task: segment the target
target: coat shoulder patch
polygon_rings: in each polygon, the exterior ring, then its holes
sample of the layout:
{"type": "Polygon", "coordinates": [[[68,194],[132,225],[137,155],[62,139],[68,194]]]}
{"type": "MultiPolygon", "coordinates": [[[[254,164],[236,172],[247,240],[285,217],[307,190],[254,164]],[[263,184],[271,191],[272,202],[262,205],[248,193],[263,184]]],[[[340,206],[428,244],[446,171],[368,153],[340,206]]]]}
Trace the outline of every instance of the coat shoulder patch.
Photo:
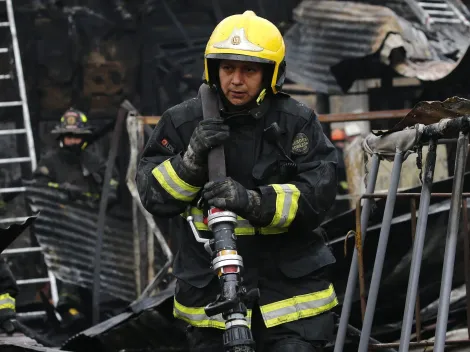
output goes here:
{"type": "Polygon", "coordinates": [[[298,133],[293,139],[291,152],[294,154],[299,155],[304,155],[308,153],[309,149],[309,140],[307,136],[303,133],[298,133]]]}

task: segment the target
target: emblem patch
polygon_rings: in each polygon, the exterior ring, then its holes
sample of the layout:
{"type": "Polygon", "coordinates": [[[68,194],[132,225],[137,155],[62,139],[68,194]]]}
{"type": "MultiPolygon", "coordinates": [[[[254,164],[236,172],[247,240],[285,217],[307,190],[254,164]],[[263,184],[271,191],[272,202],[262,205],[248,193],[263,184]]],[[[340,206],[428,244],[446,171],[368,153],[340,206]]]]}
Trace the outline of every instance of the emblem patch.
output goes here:
{"type": "Polygon", "coordinates": [[[232,44],[235,45],[239,45],[241,43],[241,39],[240,36],[236,35],[237,36],[233,36],[231,40],[232,44]]]}
{"type": "Polygon", "coordinates": [[[300,155],[304,155],[308,153],[309,149],[309,140],[307,136],[303,133],[298,133],[294,138],[291,151],[293,154],[300,155]]]}
{"type": "Polygon", "coordinates": [[[171,152],[174,153],[175,149],[169,142],[166,138],[163,138],[161,141],[161,145],[167,149],[171,152]]]}

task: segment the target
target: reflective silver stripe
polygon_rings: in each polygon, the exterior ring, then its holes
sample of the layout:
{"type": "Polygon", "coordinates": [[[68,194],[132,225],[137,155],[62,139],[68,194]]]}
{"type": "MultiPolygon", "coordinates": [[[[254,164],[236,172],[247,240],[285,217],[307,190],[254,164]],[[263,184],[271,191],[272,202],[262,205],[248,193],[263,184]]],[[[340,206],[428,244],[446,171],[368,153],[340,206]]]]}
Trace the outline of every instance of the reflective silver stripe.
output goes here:
{"type": "MultiPolygon", "coordinates": [[[[164,189],[175,198],[180,200],[187,201],[191,201],[196,195],[200,188],[189,185],[186,186],[187,189],[183,188],[181,184],[186,184],[182,179],[178,180],[180,184],[177,183],[177,180],[174,180],[170,174],[168,168],[172,169],[172,166],[170,160],[166,160],[166,161],[157,166],[152,172],[164,189]]],[[[178,177],[175,172],[174,177],[178,177]]]]}
{"type": "MultiPolygon", "coordinates": [[[[237,219],[237,226],[235,230],[236,235],[254,235],[257,230],[264,235],[270,235],[286,233],[288,230],[288,228],[266,227],[260,228],[256,228],[251,225],[249,221],[243,218],[238,216],[237,219]]],[[[195,226],[198,230],[205,231],[209,231],[208,225],[204,224],[203,210],[193,207],[191,207],[189,212],[182,213],[181,215],[185,218],[189,215],[193,216],[195,226]]]]}
{"type": "Polygon", "coordinates": [[[0,296],[0,309],[10,309],[15,310],[15,299],[8,294],[3,294],[1,295],[0,296]]]}
{"type": "MultiPolygon", "coordinates": [[[[238,234],[243,235],[246,231],[246,234],[254,234],[255,229],[254,228],[250,223],[248,220],[238,217],[237,220],[237,226],[235,230],[236,234],[238,234]]],[[[209,231],[208,226],[203,223],[204,218],[201,210],[197,209],[195,212],[193,207],[192,209],[191,207],[190,215],[192,215],[194,220],[195,225],[198,230],[204,230],[209,231]]]]}
{"type": "Polygon", "coordinates": [[[275,213],[272,221],[268,227],[288,228],[296,215],[298,208],[298,200],[300,196],[300,192],[296,186],[292,184],[271,184],[276,193],[276,198],[275,213]]]}
{"type": "Polygon", "coordinates": [[[284,201],[282,207],[282,214],[277,225],[277,226],[282,227],[284,227],[289,218],[290,208],[291,210],[292,200],[293,194],[291,189],[288,185],[282,184],[278,186],[280,186],[284,192],[284,201]]]}
{"type": "Polygon", "coordinates": [[[285,323],[320,314],[333,308],[338,304],[337,298],[332,285],[326,290],[310,294],[295,297],[263,306],[260,307],[266,326],[270,327],[285,323]]]}
{"type": "MultiPolygon", "coordinates": [[[[201,327],[209,327],[221,329],[226,329],[225,321],[220,313],[212,317],[208,317],[204,312],[204,308],[200,307],[196,308],[188,307],[184,306],[178,302],[174,298],[174,308],[173,313],[175,317],[185,321],[189,323],[194,326],[201,327]]],[[[246,319],[249,326],[251,323],[251,310],[248,310],[246,319]]]]}

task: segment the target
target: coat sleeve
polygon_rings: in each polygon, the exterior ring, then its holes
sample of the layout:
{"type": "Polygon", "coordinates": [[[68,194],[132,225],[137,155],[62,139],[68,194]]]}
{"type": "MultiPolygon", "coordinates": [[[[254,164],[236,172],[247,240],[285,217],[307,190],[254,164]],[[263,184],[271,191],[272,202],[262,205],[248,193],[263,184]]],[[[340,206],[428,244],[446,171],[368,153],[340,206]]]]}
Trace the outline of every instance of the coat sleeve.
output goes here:
{"type": "Polygon", "coordinates": [[[138,166],[136,181],[142,203],[149,212],[156,216],[175,216],[184,212],[188,204],[192,202],[196,197],[200,190],[202,185],[192,185],[181,178],[180,167],[183,153],[187,147],[188,142],[184,141],[179,134],[173,123],[169,113],[165,112],[160,121],[155,128],[144,150],[138,166]]]}
{"type": "Polygon", "coordinates": [[[40,182],[44,183],[53,182],[55,181],[52,174],[53,171],[49,164],[48,160],[48,156],[47,155],[40,159],[36,168],[33,173],[33,179],[40,182]]]}
{"type": "Polygon", "coordinates": [[[0,257],[0,307],[15,310],[15,298],[18,293],[18,287],[16,283],[15,279],[7,263],[4,258],[0,257]]]}
{"type": "Polygon", "coordinates": [[[261,218],[264,226],[278,228],[288,228],[292,226],[312,229],[319,226],[335,200],[337,180],[336,170],[337,166],[337,156],[335,148],[324,134],[316,116],[313,112],[306,124],[295,133],[293,143],[292,154],[297,165],[297,173],[289,183],[281,184],[274,184],[258,187],[261,194],[261,218]]]}

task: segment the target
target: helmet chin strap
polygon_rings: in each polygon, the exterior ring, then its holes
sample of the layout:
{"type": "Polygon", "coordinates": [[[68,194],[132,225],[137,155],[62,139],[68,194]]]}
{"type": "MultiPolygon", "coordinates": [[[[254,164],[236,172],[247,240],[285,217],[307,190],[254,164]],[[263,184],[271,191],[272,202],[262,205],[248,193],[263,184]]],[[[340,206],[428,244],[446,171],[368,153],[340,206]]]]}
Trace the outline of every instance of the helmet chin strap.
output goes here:
{"type": "Polygon", "coordinates": [[[216,87],[217,91],[218,91],[223,103],[223,104],[226,108],[228,112],[237,112],[248,111],[262,104],[267,94],[267,89],[265,88],[261,89],[261,90],[257,97],[253,99],[247,103],[242,105],[235,105],[230,102],[222,91],[219,87],[216,87]]]}

